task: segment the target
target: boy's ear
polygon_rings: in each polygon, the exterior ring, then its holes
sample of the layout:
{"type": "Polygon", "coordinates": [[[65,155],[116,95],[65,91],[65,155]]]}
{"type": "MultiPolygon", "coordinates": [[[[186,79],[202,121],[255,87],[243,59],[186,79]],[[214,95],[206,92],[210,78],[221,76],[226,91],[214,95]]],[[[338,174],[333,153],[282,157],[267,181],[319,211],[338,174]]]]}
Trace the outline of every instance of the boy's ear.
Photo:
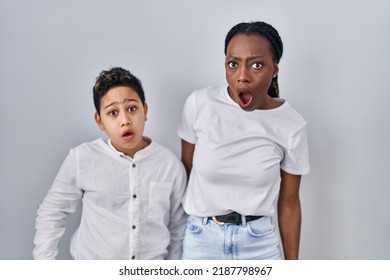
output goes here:
{"type": "Polygon", "coordinates": [[[99,127],[101,129],[99,130],[105,131],[105,129],[100,116],[96,111],[94,115],[95,121],[99,127]]]}
{"type": "Polygon", "coordinates": [[[147,121],[148,117],[147,119],[148,106],[146,102],[145,102],[143,106],[144,106],[145,121],[147,121]]]}

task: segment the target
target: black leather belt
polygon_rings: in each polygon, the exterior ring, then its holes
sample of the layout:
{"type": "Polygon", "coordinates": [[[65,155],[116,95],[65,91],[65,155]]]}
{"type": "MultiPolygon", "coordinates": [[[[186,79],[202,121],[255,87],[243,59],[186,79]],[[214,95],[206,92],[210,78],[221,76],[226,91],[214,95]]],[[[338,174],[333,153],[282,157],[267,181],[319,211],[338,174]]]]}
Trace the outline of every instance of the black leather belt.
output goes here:
{"type": "MultiPolygon", "coordinates": [[[[234,224],[238,225],[242,224],[242,215],[236,212],[234,212],[224,215],[208,217],[208,220],[211,220],[218,224],[234,224]]],[[[264,216],[254,216],[248,215],[250,216],[245,216],[246,223],[247,222],[248,222],[256,220],[261,218],[264,216]]]]}

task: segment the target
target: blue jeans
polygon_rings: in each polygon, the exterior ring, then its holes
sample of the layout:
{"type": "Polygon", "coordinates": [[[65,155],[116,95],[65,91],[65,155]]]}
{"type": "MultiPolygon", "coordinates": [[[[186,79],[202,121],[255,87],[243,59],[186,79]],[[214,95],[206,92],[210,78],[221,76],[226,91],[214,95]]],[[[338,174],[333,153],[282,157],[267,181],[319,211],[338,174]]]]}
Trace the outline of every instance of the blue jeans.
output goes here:
{"type": "Polygon", "coordinates": [[[206,218],[200,217],[190,216],[187,221],[187,225],[183,245],[183,260],[223,260],[276,259],[282,259],[278,236],[272,218],[266,216],[250,222],[243,221],[242,225],[228,224],[220,225],[206,218]]]}

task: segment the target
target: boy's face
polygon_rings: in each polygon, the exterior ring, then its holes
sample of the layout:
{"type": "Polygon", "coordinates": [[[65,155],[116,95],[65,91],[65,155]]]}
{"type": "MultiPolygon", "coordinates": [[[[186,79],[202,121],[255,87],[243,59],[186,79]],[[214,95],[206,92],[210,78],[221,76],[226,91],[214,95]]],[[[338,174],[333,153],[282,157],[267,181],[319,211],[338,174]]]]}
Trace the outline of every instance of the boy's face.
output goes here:
{"type": "Polygon", "coordinates": [[[120,86],[110,89],[102,98],[100,104],[100,116],[96,111],[95,116],[96,122],[101,130],[106,132],[111,141],[112,145],[119,151],[129,156],[133,157],[135,153],[146,146],[147,142],[143,137],[145,122],[147,119],[147,105],[142,103],[137,93],[132,88],[124,86],[120,86]]]}

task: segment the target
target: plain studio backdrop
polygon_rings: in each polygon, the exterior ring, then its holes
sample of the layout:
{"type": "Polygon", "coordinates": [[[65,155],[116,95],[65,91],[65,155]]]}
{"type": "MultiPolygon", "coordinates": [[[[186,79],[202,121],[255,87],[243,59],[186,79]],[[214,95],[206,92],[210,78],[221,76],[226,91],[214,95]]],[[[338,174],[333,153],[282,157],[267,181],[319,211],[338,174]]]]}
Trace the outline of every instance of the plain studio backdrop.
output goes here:
{"type": "MultiPolygon", "coordinates": [[[[285,45],[285,52],[280,64],[280,94],[308,121],[311,163],[311,173],[302,178],[301,195],[303,218],[300,259],[390,259],[389,163],[390,153],[389,94],[390,36],[390,1],[382,0],[287,1],[185,0],[103,1],[0,0],[0,94],[1,98],[0,121],[0,187],[0,259],[32,259],[35,214],[70,148],[103,136],[93,120],[92,87],[96,77],[101,70],[116,66],[127,68],[142,80],[149,105],[149,117],[145,134],[180,155],[180,140],[176,135],[184,101],[193,90],[210,85],[225,85],[223,48],[225,35],[232,26],[239,22],[261,20],[272,24],[280,33],[285,45]]],[[[69,259],[69,241],[79,221],[79,211],[67,219],[67,228],[59,247],[59,259],[69,259]]]]}

